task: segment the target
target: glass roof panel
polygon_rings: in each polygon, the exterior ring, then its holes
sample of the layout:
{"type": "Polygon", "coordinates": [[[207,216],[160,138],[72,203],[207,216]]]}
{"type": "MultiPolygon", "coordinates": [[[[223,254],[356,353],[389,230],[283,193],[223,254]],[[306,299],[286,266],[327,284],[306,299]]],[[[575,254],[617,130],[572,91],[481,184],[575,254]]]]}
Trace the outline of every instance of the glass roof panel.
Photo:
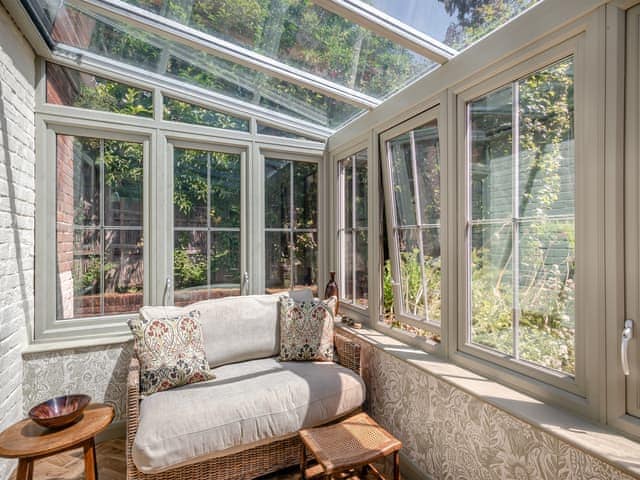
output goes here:
{"type": "Polygon", "coordinates": [[[314,4],[309,0],[124,0],[131,4],[272,58],[286,64],[325,78],[331,81],[378,98],[385,98],[433,68],[437,64],[314,4]]]}
{"type": "Polygon", "coordinates": [[[451,47],[460,50],[466,47],[485,36],[525,10],[542,0],[395,0],[364,0],[368,3],[383,12],[451,47]]]}
{"type": "Polygon", "coordinates": [[[212,91],[270,109],[297,118],[335,129],[360,113],[362,109],[290,83],[176,43],[107,18],[69,6],[63,6],[57,13],[51,34],[55,41],[151,71],[179,79],[188,83],[206,88],[212,91]]]}

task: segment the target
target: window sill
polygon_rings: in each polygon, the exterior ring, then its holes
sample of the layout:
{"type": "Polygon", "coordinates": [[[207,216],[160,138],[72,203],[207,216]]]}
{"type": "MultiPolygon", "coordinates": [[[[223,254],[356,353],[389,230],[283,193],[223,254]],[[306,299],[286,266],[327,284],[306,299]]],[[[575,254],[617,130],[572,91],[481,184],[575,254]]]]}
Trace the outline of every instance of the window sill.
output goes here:
{"type": "Polygon", "coordinates": [[[38,353],[50,352],[73,349],[93,347],[97,346],[120,345],[132,341],[134,337],[130,334],[123,334],[92,338],[86,338],[69,340],[49,341],[37,342],[30,344],[23,350],[22,354],[26,355],[38,353]]]}
{"type": "Polygon", "coordinates": [[[598,424],[562,409],[542,402],[513,389],[464,369],[433,354],[416,349],[381,332],[368,328],[354,329],[339,323],[336,327],[385,352],[499,409],[529,424],[535,428],[545,432],[618,469],[636,478],[640,478],[640,444],[606,426],[598,424]]]}

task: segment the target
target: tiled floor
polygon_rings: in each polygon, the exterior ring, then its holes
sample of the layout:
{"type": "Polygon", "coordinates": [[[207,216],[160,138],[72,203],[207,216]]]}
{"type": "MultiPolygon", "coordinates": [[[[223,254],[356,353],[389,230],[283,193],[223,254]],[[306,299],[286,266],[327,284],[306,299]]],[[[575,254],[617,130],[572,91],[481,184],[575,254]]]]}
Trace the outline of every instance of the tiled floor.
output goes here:
{"type": "MultiPolygon", "coordinates": [[[[81,450],[75,450],[36,461],[34,468],[34,480],[84,480],[84,464],[81,450]]],[[[97,445],[97,455],[100,480],[124,480],[125,474],[124,440],[111,440],[97,445]]],[[[296,466],[285,471],[264,477],[259,480],[301,480],[296,466]]],[[[15,480],[15,472],[11,479],[15,480]]]]}

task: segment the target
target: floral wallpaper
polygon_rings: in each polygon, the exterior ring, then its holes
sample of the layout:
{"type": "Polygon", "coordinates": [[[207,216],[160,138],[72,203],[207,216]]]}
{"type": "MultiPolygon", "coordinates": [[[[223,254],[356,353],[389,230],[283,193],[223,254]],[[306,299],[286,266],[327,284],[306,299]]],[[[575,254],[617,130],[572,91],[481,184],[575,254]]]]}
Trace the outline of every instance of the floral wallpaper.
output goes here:
{"type": "Polygon", "coordinates": [[[50,352],[24,354],[24,376],[23,393],[25,414],[35,404],[56,396],[73,393],[84,393],[90,395],[94,401],[110,404],[115,408],[114,422],[124,421],[126,417],[126,385],[127,369],[132,352],[132,342],[123,345],[101,346],[50,352]]]}
{"type": "MultiPolygon", "coordinates": [[[[537,429],[406,362],[359,339],[363,347],[363,376],[368,388],[367,410],[385,427],[403,441],[403,453],[425,477],[437,480],[507,480],[511,479],[526,480],[632,480],[630,476],[547,433],[537,429]]],[[[25,411],[38,402],[57,395],[75,392],[88,393],[95,400],[112,404],[116,411],[116,420],[125,421],[126,372],[132,350],[131,343],[122,346],[95,347],[24,355],[24,387],[25,411]]]]}
{"type": "Polygon", "coordinates": [[[427,478],[442,479],[494,480],[498,479],[541,480],[632,480],[630,476],[547,433],[543,432],[404,361],[371,345],[358,340],[363,346],[363,376],[368,388],[368,411],[375,419],[403,442],[403,453],[427,478]]]}

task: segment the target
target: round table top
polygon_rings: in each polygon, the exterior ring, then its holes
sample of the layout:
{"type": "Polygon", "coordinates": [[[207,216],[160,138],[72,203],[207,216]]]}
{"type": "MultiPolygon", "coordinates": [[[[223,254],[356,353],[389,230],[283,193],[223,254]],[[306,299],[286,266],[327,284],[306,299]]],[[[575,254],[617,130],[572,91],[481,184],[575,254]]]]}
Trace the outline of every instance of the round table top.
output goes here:
{"type": "Polygon", "coordinates": [[[0,434],[0,457],[11,458],[23,458],[43,456],[63,451],[76,446],[92,438],[107,427],[111,422],[114,416],[114,411],[112,406],[104,404],[93,403],[88,405],[79,421],[68,427],[58,430],[52,430],[38,425],[29,418],[23,420],[8,428],[0,434]]]}

